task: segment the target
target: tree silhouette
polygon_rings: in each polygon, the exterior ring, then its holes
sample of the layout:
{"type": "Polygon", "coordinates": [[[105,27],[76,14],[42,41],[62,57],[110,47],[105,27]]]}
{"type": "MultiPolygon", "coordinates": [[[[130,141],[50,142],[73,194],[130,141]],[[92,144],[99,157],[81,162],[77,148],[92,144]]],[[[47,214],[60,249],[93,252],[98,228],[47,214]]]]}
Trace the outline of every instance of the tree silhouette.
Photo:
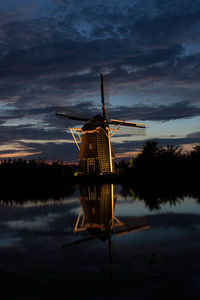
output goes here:
{"type": "Polygon", "coordinates": [[[151,158],[156,156],[158,152],[159,148],[158,147],[158,142],[154,141],[146,141],[142,148],[142,153],[138,155],[140,156],[147,157],[151,158]]]}

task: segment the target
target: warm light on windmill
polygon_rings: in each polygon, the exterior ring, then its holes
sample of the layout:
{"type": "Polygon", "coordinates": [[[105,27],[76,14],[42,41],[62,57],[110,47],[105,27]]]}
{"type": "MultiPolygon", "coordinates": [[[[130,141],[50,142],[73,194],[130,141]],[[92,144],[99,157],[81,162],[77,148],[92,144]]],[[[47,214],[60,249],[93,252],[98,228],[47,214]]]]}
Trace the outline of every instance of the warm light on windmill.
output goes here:
{"type": "Polygon", "coordinates": [[[63,107],[58,107],[57,109],[56,116],[67,119],[83,122],[85,124],[80,128],[76,128],[68,127],[73,137],[79,151],[79,155],[78,156],[80,168],[80,173],[85,174],[89,174],[93,173],[102,175],[103,174],[109,174],[115,172],[114,167],[114,152],[111,143],[111,137],[116,133],[120,131],[124,128],[128,129],[130,134],[130,129],[133,134],[140,135],[145,135],[146,124],[143,124],[112,119],[108,120],[107,115],[104,98],[104,88],[106,91],[107,96],[108,94],[108,85],[105,89],[105,85],[104,82],[106,77],[100,73],[101,106],[102,112],[102,116],[98,114],[90,119],[86,118],[68,115],[67,109],[63,107]],[[80,147],[78,141],[75,135],[76,133],[80,142],[80,147]]]}

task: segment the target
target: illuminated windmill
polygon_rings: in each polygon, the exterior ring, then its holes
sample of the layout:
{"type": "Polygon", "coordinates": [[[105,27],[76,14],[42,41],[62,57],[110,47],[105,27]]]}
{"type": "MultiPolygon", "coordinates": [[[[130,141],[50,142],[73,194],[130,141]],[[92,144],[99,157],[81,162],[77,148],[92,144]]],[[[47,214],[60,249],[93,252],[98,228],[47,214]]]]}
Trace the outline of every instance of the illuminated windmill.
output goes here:
{"type": "Polygon", "coordinates": [[[138,217],[120,217],[120,221],[114,214],[115,205],[117,198],[115,191],[115,186],[112,184],[102,184],[100,185],[80,185],[80,198],[81,206],[73,232],[75,233],[86,232],[90,234],[86,236],[72,242],[63,245],[63,249],[74,246],[78,245],[83,244],[92,240],[97,239],[103,241],[108,241],[108,247],[109,259],[111,254],[111,239],[113,235],[117,236],[121,236],[126,234],[133,233],[145,230],[151,228],[148,218],[144,216],[138,217]]]}
{"type": "Polygon", "coordinates": [[[98,174],[105,174],[114,173],[114,154],[111,143],[111,137],[117,132],[121,131],[122,127],[128,129],[129,133],[140,135],[144,135],[146,126],[143,124],[130,122],[126,122],[121,120],[107,119],[106,109],[104,99],[104,86],[105,76],[102,74],[100,74],[101,94],[101,101],[102,115],[97,114],[91,119],[69,115],[66,108],[62,107],[57,108],[56,116],[62,118],[83,122],[85,124],[80,128],[74,127],[73,129],[70,125],[68,128],[70,131],[79,150],[79,156],[78,156],[80,167],[80,173],[85,174],[89,174],[93,173],[98,174]],[[74,133],[78,135],[80,142],[80,147],[78,142],[74,133]]]}

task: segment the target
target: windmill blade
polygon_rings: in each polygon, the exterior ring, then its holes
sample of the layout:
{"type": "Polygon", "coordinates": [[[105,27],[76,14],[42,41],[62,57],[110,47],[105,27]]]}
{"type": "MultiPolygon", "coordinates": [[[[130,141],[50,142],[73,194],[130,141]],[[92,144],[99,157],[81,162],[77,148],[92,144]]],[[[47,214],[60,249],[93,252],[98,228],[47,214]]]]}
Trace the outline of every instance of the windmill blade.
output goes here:
{"type": "Polygon", "coordinates": [[[100,81],[101,97],[101,103],[103,118],[106,119],[105,105],[104,100],[104,76],[101,72],[100,74],[100,81]]]}
{"type": "Polygon", "coordinates": [[[71,247],[79,245],[84,244],[84,243],[89,241],[95,239],[95,237],[91,236],[87,237],[79,240],[77,240],[71,243],[63,245],[62,248],[63,250],[71,247]]]}
{"type": "Polygon", "coordinates": [[[120,120],[110,119],[109,124],[122,126],[133,127],[142,128],[146,128],[146,125],[145,124],[130,122],[120,120]]]}
{"type": "Polygon", "coordinates": [[[133,233],[149,229],[150,228],[152,227],[149,225],[145,225],[137,228],[134,227],[132,228],[127,228],[126,230],[120,231],[115,233],[116,236],[120,236],[124,235],[128,233],[133,233]]]}
{"type": "Polygon", "coordinates": [[[104,102],[106,114],[106,118],[110,117],[109,116],[109,112],[110,106],[109,100],[110,86],[110,77],[109,79],[108,75],[104,75],[104,102]]]}
{"type": "Polygon", "coordinates": [[[143,216],[139,217],[126,217],[124,221],[124,229],[121,230],[120,227],[115,233],[115,235],[120,236],[128,233],[132,233],[142,231],[150,228],[151,227],[149,221],[147,217],[143,216]]]}
{"type": "Polygon", "coordinates": [[[132,136],[130,135],[145,136],[146,134],[146,126],[145,124],[130,122],[119,120],[110,119],[112,120],[108,121],[110,129],[114,132],[113,134],[120,136],[132,136]]]}
{"type": "Polygon", "coordinates": [[[89,119],[79,117],[75,116],[72,116],[64,114],[56,113],[56,117],[60,117],[61,118],[75,120],[85,122],[89,121],[89,119]]]}
{"type": "Polygon", "coordinates": [[[138,136],[145,136],[146,134],[146,130],[145,128],[131,127],[122,126],[116,125],[111,124],[109,127],[111,132],[113,131],[113,134],[111,134],[111,137],[114,133],[114,135],[121,136],[133,136],[131,135],[138,136]]]}
{"type": "Polygon", "coordinates": [[[80,117],[76,116],[72,116],[67,113],[67,109],[63,107],[57,107],[56,110],[56,117],[67,119],[79,121],[86,122],[90,120],[87,118],[80,117]]]}

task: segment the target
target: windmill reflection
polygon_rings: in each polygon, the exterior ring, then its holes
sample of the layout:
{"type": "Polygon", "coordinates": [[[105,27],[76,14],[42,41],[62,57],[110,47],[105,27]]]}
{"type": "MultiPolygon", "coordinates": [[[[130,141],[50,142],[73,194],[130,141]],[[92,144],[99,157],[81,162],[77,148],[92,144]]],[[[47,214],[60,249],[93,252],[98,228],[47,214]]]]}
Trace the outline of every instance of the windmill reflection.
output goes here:
{"type": "Polygon", "coordinates": [[[92,234],[90,237],[77,241],[71,244],[83,243],[85,240],[89,240],[95,238],[99,239],[103,241],[110,240],[113,234],[117,236],[133,232],[144,230],[150,228],[150,226],[147,217],[132,217],[128,216],[123,218],[118,219],[114,214],[115,205],[117,197],[116,198],[115,186],[112,184],[104,184],[102,185],[84,185],[80,186],[80,197],[81,207],[73,232],[76,233],[82,231],[87,231],[92,234]]]}
{"type": "Polygon", "coordinates": [[[86,231],[90,233],[90,236],[74,241],[69,244],[63,246],[63,251],[67,248],[79,245],[83,245],[88,242],[95,238],[96,238],[102,241],[108,241],[108,254],[109,276],[109,280],[112,281],[112,254],[111,239],[113,235],[120,236],[129,233],[137,232],[143,230],[150,228],[150,226],[147,217],[132,217],[128,216],[123,218],[118,219],[114,214],[114,212],[117,196],[116,198],[115,187],[113,184],[105,184],[101,185],[80,185],[80,197],[81,207],[73,232],[75,233],[83,231],[86,231]]]}
{"type": "Polygon", "coordinates": [[[116,199],[115,186],[112,184],[105,184],[103,185],[84,185],[80,187],[80,200],[82,207],[78,216],[76,224],[74,229],[74,233],[86,230],[99,239],[106,241],[110,237],[112,233],[114,228],[119,227],[123,227],[125,222],[121,222],[118,218],[114,216],[114,210],[116,199]]]}

